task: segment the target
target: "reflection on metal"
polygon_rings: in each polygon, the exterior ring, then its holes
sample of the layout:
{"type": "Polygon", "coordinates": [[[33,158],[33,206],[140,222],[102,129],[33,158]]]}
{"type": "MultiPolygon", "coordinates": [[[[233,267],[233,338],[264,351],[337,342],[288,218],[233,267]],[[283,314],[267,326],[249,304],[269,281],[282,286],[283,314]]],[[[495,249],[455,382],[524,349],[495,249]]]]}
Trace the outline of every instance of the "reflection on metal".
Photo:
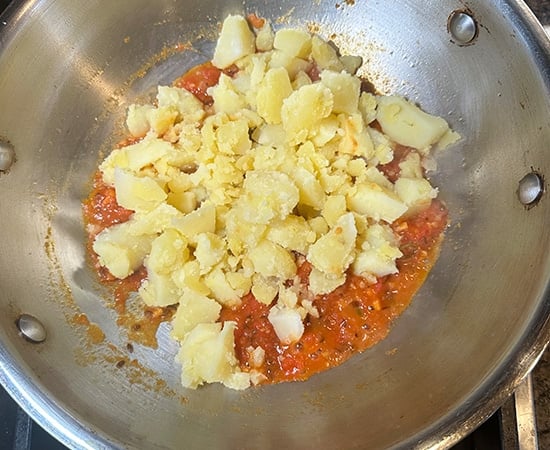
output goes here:
{"type": "Polygon", "coordinates": [[[0,139],[0,171],[7,171],[13,164],[15,160],[15,153],[13,145],[9,142],[1,138],[0,139]]]}
{"type": "Polygon", "coordinates": [[[46,331],[42,323],[36,318],[28,314],[22,314],[17,320],[16,324],[23,337],[29,341],[35,343],[39,343],[44,342],[47,336],[46,331]]]}
{"type": "Polygon", "coordinates": [[[533,171],[526,175],[520,180],[517,193],[520,201],[524,206],[533,206],[539,201],[541,197],[544,192],[544,184],[543,177],[539,174],[533,171]]]}
{"type": "Polygon", "coordinates": [[[532,376],[529,374],[515,392],[514,397],[519,449],[522,450],[538,450],[538,444],[535,409],[533,389],[532,376]]]}
{"type": "Polygon", "coordinates": [[[448,19],[448,30],[452,37],[454,42],[460,45],[465,45],[473,43],[478,34],[478,28],[477,23],[473,16],[467,11],[458,10],[451,13],[448,19]]]}

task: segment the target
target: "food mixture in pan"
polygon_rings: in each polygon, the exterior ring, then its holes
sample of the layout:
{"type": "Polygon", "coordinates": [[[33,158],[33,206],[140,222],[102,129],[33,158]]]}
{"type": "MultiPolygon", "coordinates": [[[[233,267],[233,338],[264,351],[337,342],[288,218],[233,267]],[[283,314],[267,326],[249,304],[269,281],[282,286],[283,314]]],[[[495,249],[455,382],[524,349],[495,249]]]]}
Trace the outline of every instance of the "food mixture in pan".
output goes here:
{"type": "Polygon", "coordinates": [[[154,103],[129,106],[127,117],[128,138],[109,154],[100,166],[84,210],[93,262],[102,280],[126,280],[135,287],[145,306],[157,316],[171,317],[172,337],[181,344],[176,360],[182,367],[182,384],[193,389],[204,383],[220,382],[236,390],[253,385],[305,379],[316,373],[338,365],[386,337],[393,320],[402,313],[432,267],[447,220],[446,207],[436,199],[438,192],[425,177],[426,168],[433,165],[429,151],[446,146],[460,138],[442,118],[429,115],[402,97],[373,94],[356,74],[362,58],[340,54],[330,43],[302,29],[273,29],[266,20],[253,16],[227,16],[211,61],[194,68],[168,86],[160,86],[154,103]]]}

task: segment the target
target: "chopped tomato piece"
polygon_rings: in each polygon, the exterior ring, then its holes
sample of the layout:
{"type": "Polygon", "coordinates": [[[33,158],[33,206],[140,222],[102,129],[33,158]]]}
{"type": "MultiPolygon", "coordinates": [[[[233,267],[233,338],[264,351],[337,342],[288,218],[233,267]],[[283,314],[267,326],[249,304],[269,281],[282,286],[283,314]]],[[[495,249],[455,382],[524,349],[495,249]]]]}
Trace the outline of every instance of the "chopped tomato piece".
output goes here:
{"type": "Polygon", "coordinates": [[[218,83],[222,71],[216,67],[211,62],[207,62],[193,68],[175,81],[174,84],[177,87],[186,89],[193,94],[202,102],[207,105],[212,104],[213,100],[211,96],[207,94],[207,88],[214,86],[218,83]]]}

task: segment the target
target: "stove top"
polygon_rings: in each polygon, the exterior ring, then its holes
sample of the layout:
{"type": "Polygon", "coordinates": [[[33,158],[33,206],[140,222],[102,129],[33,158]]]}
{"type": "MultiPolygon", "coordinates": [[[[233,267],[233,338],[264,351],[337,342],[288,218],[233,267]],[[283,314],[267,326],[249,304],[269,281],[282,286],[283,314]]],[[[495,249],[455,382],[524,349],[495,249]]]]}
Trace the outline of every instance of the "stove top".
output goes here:
{"type": "MultiPolygon", "coordinates": [[[[452,448],[454,450],[510,450],[514,449],[529,450],[550,448],[550,350],[547,350],[532,373],[518,390],[499,410],[477,429],[452,448]]],[[[0,450],[65,450],[66,448],[31,419],[11,398],[0,385],[0,450]]],[[[547,31],[550,32],[550,0],[525,0],[547,31]]],[[[0,0],[0,13],[10,4],[12,0],[0,0]]]]}

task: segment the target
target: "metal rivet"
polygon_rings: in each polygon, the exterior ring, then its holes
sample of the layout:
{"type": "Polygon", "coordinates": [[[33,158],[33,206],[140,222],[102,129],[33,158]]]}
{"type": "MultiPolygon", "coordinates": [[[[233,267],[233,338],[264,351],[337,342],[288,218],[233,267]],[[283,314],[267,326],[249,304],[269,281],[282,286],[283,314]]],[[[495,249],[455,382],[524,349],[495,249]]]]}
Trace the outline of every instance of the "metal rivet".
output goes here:
{"type": "Polygon", "coordinates": [[[10,142],[0,138],[0,171],[7,171],[12,166],[15,161],[15,153],[13,145],[10,142]]]}
{"type": "Polygon", "coordinates": [[[451,13],[448,19],[447,28],[453,39],[458,45],[466,45],[472,43],[477,36],[478,32],[478,27],[476,21],[471,14],[462,10],[458,10],[451,13]]]}
{"type": "Polygon", "coordinates": [[[29,341],[35,343],[39,343],[44,342],[47,336],[46,331],[42,323],[38,319],[31,315],[27,314],[23,314],[17,319],[16,323],[17,327],[21,333],[22,336],[29,341]]]}
{"type": "Polygon", "coordinates": [[[534,205],[535,203],[539,201],[544,191],[544,184],[543,177],[539,174],[533,171],[524,176],[520,181],[517,193],[519,200],[523,205],[528,206],[534,205]]]}

